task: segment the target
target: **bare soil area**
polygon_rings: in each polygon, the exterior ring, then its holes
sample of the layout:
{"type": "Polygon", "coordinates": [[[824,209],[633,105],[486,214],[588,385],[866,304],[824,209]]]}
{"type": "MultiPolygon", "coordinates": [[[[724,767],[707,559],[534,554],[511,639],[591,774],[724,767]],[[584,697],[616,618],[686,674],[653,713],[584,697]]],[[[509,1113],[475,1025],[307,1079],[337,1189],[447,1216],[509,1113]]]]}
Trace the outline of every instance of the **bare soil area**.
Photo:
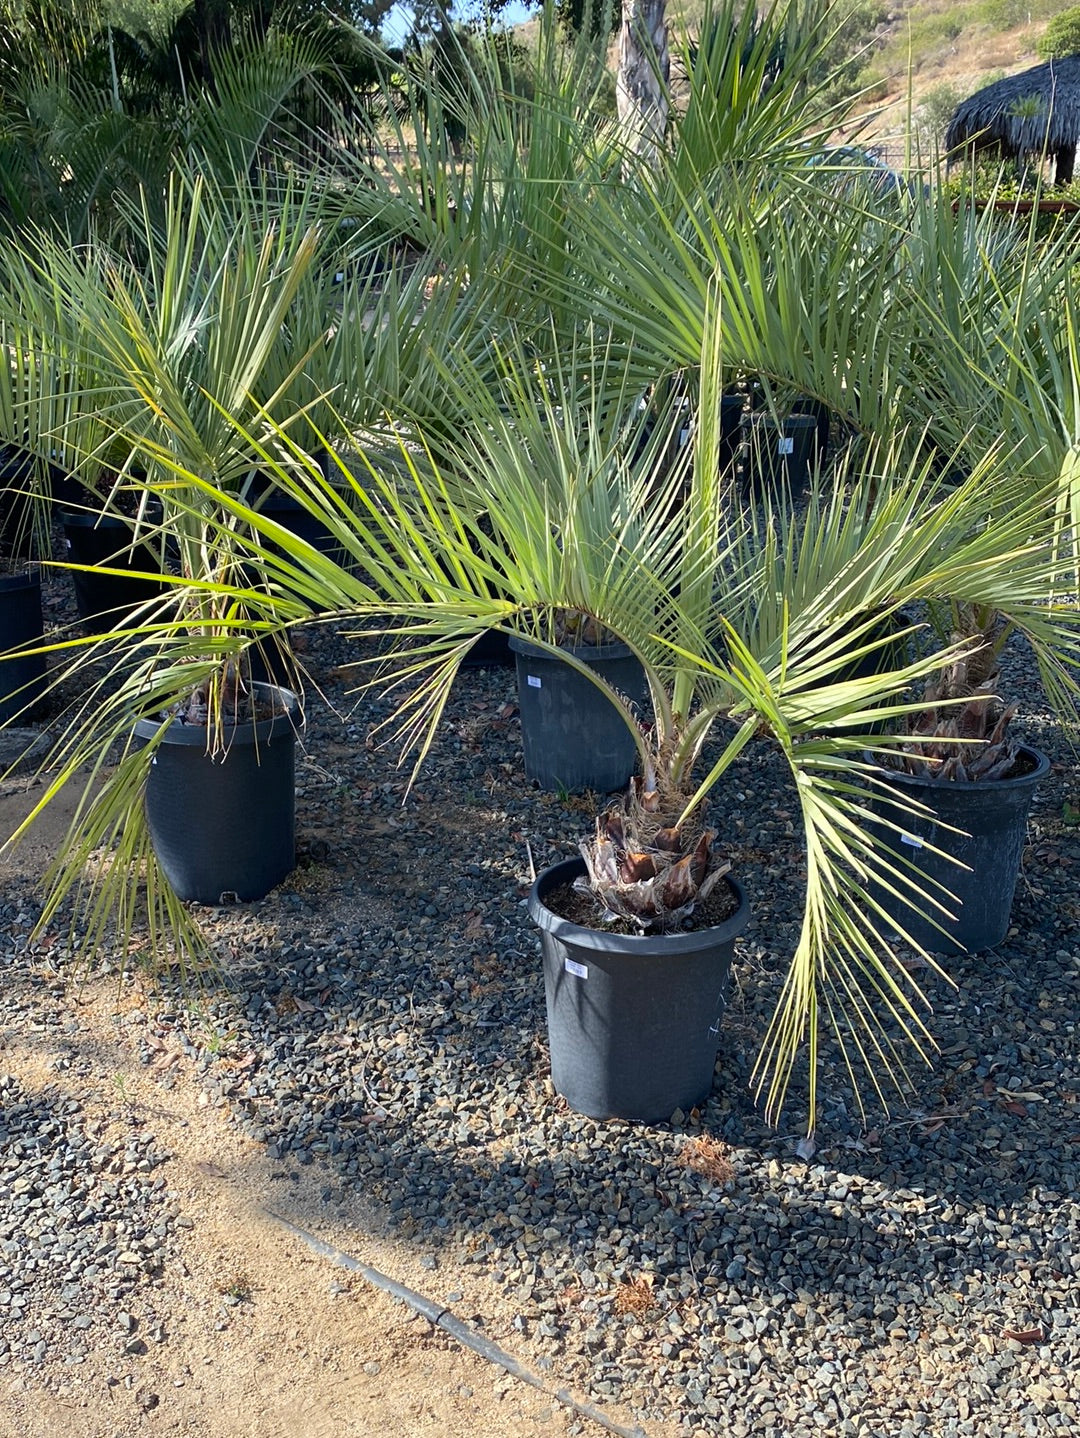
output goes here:
{"type": "MultiPolygon", "coordinates": [[[[75,1366],[0,1366],[0,1434],[5,1438],[120,1438],[178,1433],[207,1438],[307,1438],[514,1435],[592,1435],[610,1431],[468,1350],[389,1295],[316,1253],[272,1218],[275,1213],[440,1303],[506,1346],[498,1312],[474,1312],[461,1278],[386,1231],[381,1213],[317,1162],[304,1168],[270,1159],[264,1146],[243,1137],[202,1087],[190,1059],[167,1045],[149,1067],[135,1051],[143,994],[112,979],[88,978],[78,988],[54,982],[40,989],[41,1023],[0,1023],[0,1072],[13,1075],[28,1094],[60,1090],[76,1099],[93,1136],[123,1141],[128,1134],[151,1131],[168,1157],[161,1169],[177,1214],[178,1253],[112,1317],[108,1337],[75,1366]]],[[[26,844],[0,862],[0,887],[9,889],[42,872],[67,816],[59,803],[38,821],[26,844]]],[[[0,799],[0,827],[6,835],[40,792],[15,783],[0,799]]]]}

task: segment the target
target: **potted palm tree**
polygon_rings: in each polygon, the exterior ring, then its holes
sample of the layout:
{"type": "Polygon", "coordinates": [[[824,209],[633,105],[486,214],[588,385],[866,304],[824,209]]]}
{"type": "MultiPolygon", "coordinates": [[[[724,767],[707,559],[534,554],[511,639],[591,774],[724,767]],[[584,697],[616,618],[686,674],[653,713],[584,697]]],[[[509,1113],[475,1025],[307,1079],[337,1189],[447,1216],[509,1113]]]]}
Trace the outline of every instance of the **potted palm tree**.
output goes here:
{"type": "Polygon", "coordinates": [[[1006,937],[1031,804],[1037,784],[1050,772],[1050,761],[1042,752],[1018,740],[1008,729],[1016,710],[1001,699],[1001,651],[1010,632],[995,609],[953,604],[951,637],[968,646],[926,684],[920,707],[895,727],[899,743],[878,751],[870,809],[891,829],[890,840],[899,864],[895,878],[897,890],[914,883],[917,912],[897,899],[896,891],[879,891],[876,897],[901,935],[921,950],[976,952],[997,946],[1006,937]]]}
{"type": "MultiPolygon", "coordinates": [[[[986,452],[956,489],[939,486],[921,425],[901,429],[896,412],[940,372],[970,399],[952,308],[924,306],[909,277],[939,254],[921,221],[903,226],[832,196],[828,208],[797,179],[805,117],[779,79],[753,114],[742,101],[728,116],[714,69],[697,74],[670,165],[627,177],[596,130],[588,147],[565,86],[507,122],[473,164],[452,170],[462,198],[457,223],[438,239],[442,282],[401,328],[424,363],[384,372],[377,417],[368,411],[354,437],[358,459],[332,484],[299,438],[304,419],[275,396],[253,404],[251,384],[176,395],[167,365],[153,375],[171,386],[165,421],[147,422],[144,390],[122,386],[110,418],[146,462],[146,486],[177,513],[177,532],[222,561],[177,577],[204,622],[157,629],[131,693],[174,700],[211,673],[220,700],[228,696],[227,658],[257,629],[278,633],[322,610],[399,641],[371,682],[403,685],[395,731],[422,763],[458,668],[479,634],[497,627],[574,668],[624,716],[641,778],[632,800],[587,837],[598,899],[593,927],[601,935],[638,892],[681,940],[715,903],[740,901],[723,867],[722,779],[761,740],[784,756],[808,854],[800,931],[754,1081],[775,1117],[799,1055],[808,1049],[811,1086],[827,1022],[846,1056],[875,1059],[871,1082],[904,1075],[894,1060],[897,1025],[922,1053],[929,1041],[911,976],[882,937],[866,892],[892,884],[897,862],[863,808],[870,726],[920,707],[908,693],[967,649],[947,639],[878,673],[855,661],[893,646],[881,620],[941,595],[995,607],[1030,638],[1049,667],[1075,641],[1076,613],[1046,602],[1062,575],[1060,491],[986,452]],[[766,496],[757,522],[731,505],[720,471],[720,418],[725,380],[752,373],[778,393],[815,398],[864,437],[831,487],[816,486],[798,514],[786,495],[766,496]],[[629,647],[645,672],[649,701],[644,715],[557,638],[555,616],[574,610],[629,647]],[[655,469],[636,440],[641,394],[685,372],[692,438],[673,470],[655,469]],[[227,481],[256,451],[272,482],[335,533],[346,563],[290,537],[227,481]]],[[[53,895],[71,891],[92,844],[121,835],[146,786],[146,751],[132,751],[125,773],[61,854],[53,895]]],[[[67,779],[119,732],[115,706],[109,724],[83,734],[65,754],[67,779]]],[[[372,174],[364,205],[409,207],[397,179],[372,174]]],[[[712,1035],[723,962],[708,969],[714,989],[699,1005],[712,1035]]],[[[997,310],[986,320],[987,348],[1011,354],[997,310]]],[[[625,1110],[653,1118],[671,1099],[625,1110]]],[[[577,988],[577,1007],[589,1006],[588,977],[577,988]]]]}
{"type": "MultiPolygon", "coordinates": [[[[747,912],[737,880],[726,871],[722,828],[706,807],[729,769],[764,736],[786,757],[806,833],[808,864],[802,932],[758,1066],[775,1113],[802,1042],[821,1043],[815,1020],[824,1009],[863,1029],[887,1070],[888,1026],[898,1019],[914,1043],[926,1041],[916,989],[868,910],[864,884],[893,888],[896,860],[861,806],[867,747],[877,724],[921,709],[913,691],[970,647],[949,637],[907,656],[882,618],[947,593],[996,606],[1049,657],[1071,641],[1076,615],[1044,602],[1063,566],[1053,547],[1054,492],[1002,479],[994,455],[958,489],[941,487],[929,462],[903,461],[904,442],[855,455],[830,491],[814,488],[804,511],[777,495],[756,520],[729,505],[719,469],[722,324],[718,305],[710,314],[694,387],[695,422],[683,468],[658,474],[635,462],[637,405],[611,406],[626,372],[608,351],[583,350],[539,370],[525,352],[508,349],[500,387],[460,366],[453,381],[477,421],[460,446],[452,478],[410,438],[395,456],[374,444],[366,449],[354,545],[378,559],[383,605],[404,647],[380,658],[380,680],[406,685],[398,731],[422,759],[462,656],[476,633],[496,625],[574,668],[622,715],[640,762],[628,799],[603,813],[578,856],[537,877],[529,904],[543,934],[555,1087],[586,1112],[654,1120],[702,1099],[711,1087],[726,964],[747,912]],[[646,715],[558,639],[554,620],[567,609],[586,615],[629,647],[643,667],[650,697],[646,715]],[[708,956],[686,961],[696,987],[667,1002],[680,951],[688,954],[703,941],[708,956]],[[886,999],[879,1015],[865,1004],[856,972],[868,973],[886,999]],[[495,532],[487,535],[473,517],[483,494],[495,532]],[[645,978],[636,958],[653,947],[652,976],[645,978]],[[879,671],[855,662],[874,653],[883,657],[879,671]]],[[[345,597],[344,582],[325,569],[311,579],[345,597]]]]}
{"type": "MultiPolygon", "coordinates": [[[[361,492],[346,463],[327,459],[328,440],[351,424],[381,421],[397,382],[433,407],[441,384],[429,373],[430,342],[415,331],[418,310],[437,318],[454,305],[454,291],[427,302],[423,273],[337,287],[332,277],[343,264],[340,195],[314,172],[305,183],[221,179],[176,167],[162,223],[148,213],[129,216],[133,234],[121,255],[103,241],[73,252],[46,233],[6,252],[0,296],[1,315],[33,332],[39,374],[52,364],[71,403],[40,429],[38,449],[62,452],[69,469],[133,543],[142,536],[140,515],[154,511],[153,538],[171,558],[163,597],[145,600],[98,643],[74,639],[58,645],[64,675],[94,687],[96,702],[83,706],[50,756],[46,803],[69,782],[87,786],[46,906],[46,918],[77,888],[87,899],[90,943],[116,913],[127,933],[145,871],[154,938],[171,933],[183,947],[202,947],[184,902],[258,897],[288,872],[293,854],[292,747],[303,717],[296,696],[280,680],[297,672],[287,653],[290,629],[345,604],[381,608],[351,505],[361,492]],[[252,825],[253,799],[241,800],[225,775],[238,770],[275,810],[252,825]],[[81,889],[86,857],[103,846],[116,850],[116,860],[81,889]],[[102,757],[121,742],[122,761],[101,785],[102,757]],[[107,642],[112,658],[104,677],[93,667],[107,642]],[[348,321],[374,307],[375,322],[354,327],[348,321]],[[284,499],[288,514],[265,499],[284,499]]],[[[448,426],[456,422],[442,402],[436,412],[448,426]]],[[[45,407],[51,391],[43,385],[36,401],[45,407]]]]}
{"type": "MultiPolygon", "coordinates": [[[[220,503],[223,491],[239,495],[244,478],[262,458],[263,414],[277,406],[282,418],[300,413],[285,375],[270,394],[258,395],[301,281],[319,255],[319,232],[302,196],[262,213],[254,196],[228,196],[204,179],[176,177],[162,232],[148,218],[137,251],[150,258],[144,265],[91,242],[76,254],[47,234],[8,253],[3,300],[6,315],[33,335],[38,371],[65,375],[70,406],[38,429],[39,444],[56,448],[134,545],[147,511],[156,510],[155,537],[175,557],[174,572],[160,575],[164,593],[143,598],[100,642],[59,645],[66,675],[94,688],[91,721],[65,726],[50,760],[52,792],[91,768],[97,781],[109,744],[126,735],[124,758],[105,783],[88,785],[70,843],[82,856],[102,843],[118,845],[121,858],[99,881],[107,889],[132,891],[147,864],[152,907],[175,931],[192,934],[180,900],[258,899],[287,873],[293,862],[293,748],[303,719],[296,693],[252,679],[245,658],[261,631],[275,632],[281,624],[261,621],[269,592],[244,571],[236,540],[250,507],[228,515],[220,503]],[[117,632],[127,636],[103,677],[94,663],[117,632]]],[[[277,612],[309,613],[296,596],[277,594],[277,612]]]]}

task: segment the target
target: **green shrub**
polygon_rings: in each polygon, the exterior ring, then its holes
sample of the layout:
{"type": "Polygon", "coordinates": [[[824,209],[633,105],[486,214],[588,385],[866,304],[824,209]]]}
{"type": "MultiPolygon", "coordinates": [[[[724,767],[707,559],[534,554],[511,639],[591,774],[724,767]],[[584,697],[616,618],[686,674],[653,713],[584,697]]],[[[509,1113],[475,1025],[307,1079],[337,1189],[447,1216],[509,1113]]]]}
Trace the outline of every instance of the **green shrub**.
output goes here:
{"type": "Polygon", "coordinates": [[[941,144],[949,121],[958,104],[965,98],[967,92],[952,82],[943,81],[928,90],[918,108],[917,121],[921,140],[933,144],[941,144]]]}
{"type": "Polygon", "coordinates": [[[910,18],[910,42],[912,53],[927,56],[944,42],[955,40],[963,31],[965,23],[965,16],[962,9],[958,8],[948,12],[939,12],[910,18]]]}
{"type": "Polygon", "coordinates": [[[1036,47],[1039,54],[1045,60],[1054,59],[1080,53],[1080,4],[1062,12],[1050,22],[1044,34],[1038,42],[1036,47]]]}
{"type": "Polygon", "coordinates": [[[979,9],[987,23],[997,30],[1009,30],[1028,23],[1030,8],[1026,0],[987,0],[979,9]]]}

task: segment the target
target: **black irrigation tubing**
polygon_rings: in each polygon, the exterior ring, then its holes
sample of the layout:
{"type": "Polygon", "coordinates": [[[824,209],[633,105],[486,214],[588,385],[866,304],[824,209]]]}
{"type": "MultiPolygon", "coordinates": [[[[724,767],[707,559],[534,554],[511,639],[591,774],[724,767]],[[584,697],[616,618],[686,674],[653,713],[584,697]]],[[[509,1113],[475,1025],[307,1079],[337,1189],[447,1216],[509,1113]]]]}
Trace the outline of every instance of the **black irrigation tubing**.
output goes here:
{"type": "Polygon", "coordinates": [[[399,1300],[460,1343],[511,1375],[555,1399],[578,1415],[599,1425],[619,1438],[648,1438],[640,1427],[629,1429],[619,1424],[595,1407],[577,1400],[565,1389],[553,1389],[538,1375],[525,1367],[508,1352],[458,1318],[446,1307],[387,1276],[371,1266],[324,1241],[275,1211],[261,1208],[267,1216],[306,1243],[315,1253],[348,1270],[359,1274],[368,1282],[399,1300]]]}

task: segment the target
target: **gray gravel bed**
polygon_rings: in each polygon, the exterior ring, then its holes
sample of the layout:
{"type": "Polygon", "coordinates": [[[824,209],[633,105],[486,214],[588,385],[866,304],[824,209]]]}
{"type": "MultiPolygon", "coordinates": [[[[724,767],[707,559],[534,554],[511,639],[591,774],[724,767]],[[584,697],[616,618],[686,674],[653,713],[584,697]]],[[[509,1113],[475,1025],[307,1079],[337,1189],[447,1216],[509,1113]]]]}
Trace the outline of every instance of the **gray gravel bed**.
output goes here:
{"type": "MultiPolygon", "coordinates": [[[[1079,828],[1069,820],[1080,802],[1072,755],[1038,695],[1030,658],[1016,648],[1010,694],[1023,702],[1022,732],[1056,761],[1035,803],[1010,937],[999,951],[950,961],[951,984],[924,972],[939,1054],[887,1116],[871,1093],[864,1118],[834,1044],[825,1048],[815,1149],[807,1149],[799,1075],[779,1130],[767,1127],[749,1089],[750,1072],[797,935],[804,868],[791,786],[777,756],[761,745],[723,781],[715,806],[755,917],[739,946],[713,1096],[701,1110],[652,1128],[573,1115],[550,1089],[537,941],[524,909],[530,849],[538,868],[574,852],[590,806],[531,791],[522,776],[511,670],[462,672],[435,750],[406,803],[407,773],[367,740],[388,706],[374,698],[352,708],[335,666],[355,651],[339,635],[315,631],[309,659],[344,719],[312,697],[299,784],[299,869],[263,904],[205,913],[228,955],[234,985],[191,1024],[182,996],[165,992],[146,1020],[145,1062],[165,1036],[189,1052],[211,1097],[290,1174],[320,1164],[328,1196],[356,1186],[383,1206],[390,1226],[420,1247],[440,1293],[475,1279],[510,1325],[520,1356],[591,1397],[627,1403],[641,1420],[676,1420],[688,1434],[1008,1437],[1080,1432],[1080,1049],[1079,828]],[[701,1171],[722,1142],[731,1171],[701,1171]]],[[[103,1224],[89,1202],[162,1243],[139,1262],[168,1262],[168,1221],[150,1169],[108,1174],[72,1111],[0,1089],[17,1148],[5,1142],[0,1167],[0,1285],[33,1296],[3,1362],[33,1362],[34,1345],[64,1331],[64,1283],[85,1283],[103,1224]],[[19,1231],[23,1180],[66,1185],[67,1231],[87,1235],[77,1276],[45,1274],[19,1231]]],[[[93,1275],[89,1307],[115,1312],[129,1278],[118,1254],[93,1275]]]]}
{"type": "Polygon", "coordinates": [[[130,1338],[133,1325],[125,1306],[135,1290],[150,1286],[173,1256],[174,1216],[164,1177],[156,1173],[166,1158],[152,1134],[135,1127],[118,1139],[88,1134],[81,1104],[58,1084],[29,1092],[12,1077],[0,1074],[0,1366],[81,1365],[92,1347],[111,1341],[124,1352],[145,1351],[145,1340],[130,1338]]]}

